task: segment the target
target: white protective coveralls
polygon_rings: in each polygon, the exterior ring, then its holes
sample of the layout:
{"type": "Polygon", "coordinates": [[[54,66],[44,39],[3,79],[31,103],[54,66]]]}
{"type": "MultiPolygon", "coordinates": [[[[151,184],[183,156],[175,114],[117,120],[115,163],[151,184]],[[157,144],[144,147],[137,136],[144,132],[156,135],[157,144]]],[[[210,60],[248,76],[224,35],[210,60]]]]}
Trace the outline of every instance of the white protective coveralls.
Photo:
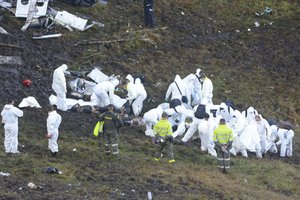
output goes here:
{"type": "Polygon", "coordinates": [[[294,131],[292,129],[288,130],[286,129],[278,128],[277,131],[277,136],[279,137],[279,141],[275,143],[277,144],[275,145],[280,145],[280,157],[291,156],[292,156],[293,151],[293,147],[292,142],[294,135],[294,131]]]}
{"type": "Polygon", "coordinates": [[[135,83],[133,83],[133,79],[131,75],[127,75],[126,80],[127,78],[130,82],[128,83],[126,88],[128,93],[127,92],[127,96],[126,100],[129,100],[133,112],[135,116],[137,116],[141,113],[143,106],[143,102],[147,97],[147,93],[144,87],[139,78],[135,79],[135,83]]]}
{"type": "Polygon", "coordinates": [[[262,158],[261,146],[260,141],[260,136],[258,132],[257,125],[255,120],[252,120],[246,127],[239,137],[242,144],[244,144],[247,150],[251,152],[256,152],[256,156],[259,158],[262,158]]]}
{"type": "Polygon", "coordinates": [[[236,156],[237,153],[241,152],[241,153],[244,157],[248,157],[246,147],[243,143],[243,142],[240,138],[247,125],[247,122],[245,117],[237,110],[236,109],[233,113],[233,117],[229,125],[232,130],[234,134],[234,138],[233,142],[232,147],[229,152],[235,156],[236,156]]]}
{"type": "Polygon", "coordinates": [[[169,118],[169,122],[170,122],[172,126],[176,125],[178,126],[176,131],[173,132],[173,136],[174,138],[178,136],[179,135],[184,135],[182,134],[186,131],[185,122],[186,117],[188,117],[192,118],[193,116],[193,112],[189,110],[187,110],[183,105],[179,105],[174,108],[170,108],[163,110],[170,116],[169,118]]]}
{"type": "Polygon", "coordinates": [[[272,131],[270,126],[268,122],[260,115],[259,115],[261,119],[259,122],[256,122],[257,131],[258,131],[260,137],[261,149],[262,153],[264,154],[270,149],[272,144],[271,141],[271,137],[272,131]]]}
{"type": "Polygon", "coordinates": [[[201,104],[213,104],[212,100],[213,96],[213,84],[211,80],[207,77],[206,76],[203,80],[202,87],[202,97],[201,104]]]}
{"type": "Polygon", "coordinates": [[[96,95],[96,102],[99,107],[104,107],[110,104],[114,104],[114,91],[116,86],[119,85],[119,80],[117,79],[112,79],[114,80],[110,80],[104,81],[99,83],[95,86],[93,94],[92,93],[93,99],[91,96],[91,101],[95,102],[94,96],[95,97],[96,95]]]}
{"type": "Polygon", "coordinates": [[[50,137],[48,140],[48,147],[51,151],[52,153],[57,152],[58,152],[58,146],[57,141],[59,134],[59,133],[58,129],[61,123],[61,117],[55,110],[48,112],[47,125],[47,130],[48,134],[50,137]]]}
{"type": "Polygon", "coordinates": [[[207,150],[210,155],[214,157],[217,157],[217,154],[215,149],[214,148],[213,136],[213,132],[216,127],[217,123],[215,123],[215,121],[211,113],[210,116],[208,120],[202,120],[198,126],[199,136],[201,140],[201,149],[202,151],[206,151],[207,150]]]}
{"type": "Polygon", "coordinates": [[[23,115],[23,111],[12,105],[14,104],[9,104],[5,105],[1,113],[2,119],[2,123],[4,123],[5,138],[4,141],[5,152],[8,153],[19,153],[18,148],[18,117],[22,117],[23,115]]]}
{"type": "Polygon", "coordinates": [[[255,116],[259,114],[258,113],[251,105],[249,108],[242,112],[242,114],[247,120],[248,125],[253,119],[254,121],[255,116]]]}
{"type": "Polygon", "coordinates": [[[219,109],[219,113],[222,117],[223,118],[225,119],[227,124],[229,124],[233,116],[233,111],[234,113],[233,107],[232,109],[229,105],[228,107],[223,101],[220,105],[219,109]]]}
{"type": "Polygon", "coordinates": [[[199,105],[198,105],[194,107],[193,110],[194,111],[193,114],[192,122],[185,135],[182,139],[183,142],[187,142],[194,134],[197,130],[199,125],[204,119],[199,119],[195,117],[194,112],[196,112],[197,109],[199,105]]]}
{"type": "Polygon", "coordinates": [[[54,70],[53,77],[52,89],[53,89],[57,96],[57,103],[56,101],[57,108],[63,111],[66,111],[67,109],[66,94],[67,90],[66,85],[66,79],[64,75],[64,74],[68,68],[67,65],[64,64],[54,70]]]}
{"type": "Polygon", "coordinates": [[[190,101],[189,96],[190,98],[190,93],[188,87],[184,81],[183,82],[179,75],[176,75],[174,80],[175,81],[170,84],[166,93],[165,99],[167,102],[169,98],[171,95],[170,102],[173,99],[182,99],[182,96],[187,96],[188,100],[189,103],[190,101]],[[178,85],[178,87],[176,86],[178,85]],[[177,82],[177,85],[176,84],[177,82]]]}
{"type": "Polygon", "coordinates": [[[192,100],[191,105],[193,106],[197,105],[201,103],[201,90],[202,84],[201,86],[200,76],[201,70],[199,69],[198,68],[195,74],[190,74],[183,79],[183,81],[187,86],[188,87],[188,91],[190,91],[190,96],[188,98],[192,100]]]}
{"type": "Polygon", "coordinates": [[[160,105],[156,108],[154,108],[150,110],[144,114],[143,119],[146,124],[146,128],[145,133],[146,136],[155,137],[154,132],[153,134],[153,129],[152,129],[155,124],[160,120],[163,112],[163,109],[161,105],[160,105]]]}

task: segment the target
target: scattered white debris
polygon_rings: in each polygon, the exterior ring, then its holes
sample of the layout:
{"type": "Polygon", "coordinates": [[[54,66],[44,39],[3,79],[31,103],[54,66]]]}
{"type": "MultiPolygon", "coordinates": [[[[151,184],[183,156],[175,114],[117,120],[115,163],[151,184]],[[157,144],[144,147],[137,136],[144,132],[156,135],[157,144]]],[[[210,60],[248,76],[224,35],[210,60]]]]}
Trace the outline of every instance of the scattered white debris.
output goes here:
{"type": "Polygon", "coordinates": [[[49,34],[49,35],[35,36],[32,37],[32,39],[44,39],[55,38],[60,37],[63,35],[61,34],[49,34]]]}
{"type": "Polygon", "coordinates": [[[87,76],[89,77],[97,83],[104,81],[109,79],[109,77],[105,74],[102,72],[101,71],[99,68],[94,68],[87,76]]]}
{"type": "Polygon", "coordinates": [[[95,24],[87,25],[88,20],[87,19],[83,19],[72,14],[66,11],[58,11],[54,19],[57,22],[62,25],[66,25],[70,27],[74,28],[81,31],[84,31],[89,28],[93,26],[95,24]]]}
{"type": "Polygon", "coordinates": [[[254,22],[255,26],[258,27],[261,25],[257,22],[254,22]]]}
{"type": "Polygon", "coordinates": [[[148,200],[152,200],[152,193],[150,191],[147,193],[148,199],[148,200]]]}
{"type": "Polygon", "coordinates": [[[8,173],[0,172],[0,175],[3,176],[10,176],[10,174],[8,173]]]}
{"type": "Polygon", "coordinates": [[[12,4],[8,2],[6,2],[2,0],[0,0],[0,7],[7,8],[11,8],[12,6],[12,4]]]}
{"type": "Polygon", "coordinates": [[[182,11],[181,14],[184,15],[186,14],[182,11]]]}
{"type": "Polygon", "coordinates": [[[8,33],[5,29],[0,26],[0,33],[3,34],[8,35],[8,33]]]}
{"type": "Polygon", "coordinates": [[[36,189],[37,187],[34,183],[30,182],[26,185],[31,189],[36,189]]]}
{"type": "Polygon", "coordinates": [[[239,30],[234,30],[238,33],[241,31],[239,30]]]}
{"type": "Polygon", "coordinates": [[[75,147],[72,151],[74,152],[78,150],[76,149],[75,147]]]}
{"type": "Polygon", "coordinates": [[[32,14],[32,18],[36,18],[47,15],[46,14],[48,5],[48,0],[31,0],[27,1],[17,0],[16,10],[15,15],[16,17],[20,17],[27,18],[29,14],[30,15],[32,14]],[[31,13],[32,11],[33,13],[31,13]]]}
{"type": "Polygon", "coordinates": [[[252,30],[250,28],[246,30],[249,32],[252,30]]]}
{"type": "Polygon", "coordinates": [[[31,96],[28,97],[23,99],[21,103],[20,103],[18,107],[22,108],[26,107],[30,107],[41,108],[40,104],[39,104],[35,98],[31,96]]]}

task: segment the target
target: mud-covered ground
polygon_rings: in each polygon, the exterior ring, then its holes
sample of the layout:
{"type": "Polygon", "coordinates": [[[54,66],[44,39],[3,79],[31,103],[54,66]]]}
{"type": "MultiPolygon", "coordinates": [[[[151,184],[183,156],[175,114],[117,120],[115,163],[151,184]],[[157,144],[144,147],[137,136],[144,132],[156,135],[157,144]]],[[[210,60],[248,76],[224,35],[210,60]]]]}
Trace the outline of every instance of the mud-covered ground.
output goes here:
{"type": "MultiPolygon", "coordinates": [[[[25,97],[34,96],[42,106],[42,109],[24,109],[25,116],[20,120],[20,156],[7,156],[3,153],[0,154],[0,171],[12,173],[7,177],[1,177],[0,193],[1,199],[146,199],[147,191],[152,191],[153,198],[162,199],[247,199],[255,198],[296,199],[300,194],[287,186],[279,186],[271,182],[262,182],[260,187],[252,186],[264,177],[263,173],[249,186],[245,182],[247,176],[238,170],[246,161],[238,157],[233,167],[237,169],[227,176],[219,175],[217,170],[211,170],[216,164],[213,160],[199,150],[199,143],[193,140],[188,147],[179,145],[175,147],[178,162],[174,166],[152,162],[151,156],[154,151],[148,138],[143,135],[143,128],[123,128],[120,134],[121,154],[119,159],[107,158],[100,154],[101,144],[90,135],[95,122],[92,116],[84,113],[60,112],[63,118],[60,140],[60,154],[58,158],[49,158],[46,140],[44,139],[47,114],[44,109],[48,103],[48,97],[53,93],[51,87],[52,71],[65,62],[72,71],[90,70],[95,66],[100,66],[106,74],[118,74],[124,77],[128,74],[144,74],[146,78],[145,87],[150,97],[144,107],[144,112],[162,102],[168,86],[177,73],[183,77],[200,67],[214,82],[214,102],[219,103],[231,98],[240,111],[252,105],[267,118],[286,119],[298,126],[300,119],[299,67],[300,43],[300,30],[299,5],[291,1],[285,4],[283,0],[276,3],[244,3],[240,1],[233,3],[218,3],[218,1],[185,1],[160,1],[155,3],[155,17],[157,26],[154,30],[143,29],[143,9],[141,1],[120,1],[113,0],[106,6],[96,6],[92,8],[73,7],[62,2],[55,2],[54,7],[104,23],[105,27],[95,27],[84,32],[71,32],[58,26],[49,32],[63,34],[62,38],[43,40],[32,40],[32,36],[45,31],[38,29],[29,29],[25,32],[19,31],[26,20],[15,18],[8,10],[0,9],[0,26],[9,32],[9,35],[0,35],[0,56],[18,56],[23,61],[21,65],[0,65],[0,105],[4,105],[7,98],[15,98],[18,103],[25,97]],[[63,171],[63,176],[45,174],[40,171],[50,165],[55,166],[63,171]],[[74,45],[79,42],[94,41],[108,41],[123,39],[127,41],[105,44],[83,45],[74,45]],[[266,6],[273,6],[273,14],[257,17],[254,12],[260,12],[266,6]],[[31,87],[23,87],[22,82],[25,78],[33,81],[31,87]],[[38,185],[37,189],[31,190],[26,185],[31,181],[38,185]],[[260,22],[260,27],[255,28],[254,21],[260,22]],[[225,186],[218,183],[219,178],[225,182],[225,186]]],[[[300,149],[299,128],[296,128],[293,158],[282,161],[269,155],[258,165],[260,169],[271,164],[288,166],[287,174],[293,174],[294,168],[299,170],[300,149]]],[[[299,182],[299,176],[295,176],[290,185],[299,182]]],[[[249,161],[258,162],[252,155],[249,161]]],[[[3,130],[0,138],[3,139],[3,130]]]]}

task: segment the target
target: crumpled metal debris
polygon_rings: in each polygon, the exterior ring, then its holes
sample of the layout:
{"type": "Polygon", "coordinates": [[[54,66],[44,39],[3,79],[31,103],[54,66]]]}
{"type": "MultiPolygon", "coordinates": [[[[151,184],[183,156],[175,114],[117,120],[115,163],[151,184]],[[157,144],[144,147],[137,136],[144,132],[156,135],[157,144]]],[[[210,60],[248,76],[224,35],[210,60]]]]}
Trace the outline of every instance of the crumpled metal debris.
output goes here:
{"type": "Polygon", "coordinates": [[[48,166],[47,168],[43,170],[44,173],[55,174],[62,174],[62,172],[58,170],[58,169],[54,167],[48,166]]]}

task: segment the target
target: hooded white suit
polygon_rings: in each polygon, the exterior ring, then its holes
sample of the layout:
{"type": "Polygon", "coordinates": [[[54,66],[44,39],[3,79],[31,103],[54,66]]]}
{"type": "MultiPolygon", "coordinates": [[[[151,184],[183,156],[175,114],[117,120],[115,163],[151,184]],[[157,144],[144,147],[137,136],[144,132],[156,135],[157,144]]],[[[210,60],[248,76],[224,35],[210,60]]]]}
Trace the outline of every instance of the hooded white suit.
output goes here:
{"type": "MultiPolygon", "coordinates": [[[[168,100],[170,96],[171,96],[170,100],[175,99],[182,99],[182,96],[187,96],[189,99],[190,94],[188,88],[188,87],[184,81],[182,81],[179,75],[176,75],[174,81],[175,82],[172,82],[168,88],[168,89],[166,93],[165,99],[168,100]],[[178,87],[176,86],[178,85],[178,87]],[[176,84],[177,82],[177,85],[176,84]]],[[[187,100],[190,102],[190,99],[187,100]]]]}
{"type": "Polygon", "coordinates": [[[169,118],[169,122],[170,122],[172,126],[176,125],[178,126],[176,131],[173,134],[173,136],[174,138],[178,136],[178,135],[182,135],[185,131],[186,130],[185,125],[185,121],[186,117],[192,117],[194,113],[188,110],[182,105],[179,105],[174,108],[170,108],[163,110],[170,116],[169,118]]]}
{"type": "MultiPolygon", "coordinates": [[[[128,84],[126,89],[127,89],[128,94],[126,99],[129,100],[130,104],[131,104],[134,115],[137,116],[141,113],[143,106],[143,102],[147,97],[147,93],[143,85],[140,80],[141,79],[136,79],[135,84],[132,81],[134,80],[126,78],[131,81],[128,84]]],[[[127,78],[129,76],[128,74],[127,78]]]]}
{"type": "Polygon", "coordinates": [[[22,117],[24,112],[11,104],[6,104],[8,105],[5,105],[1,113],[2,119],[2,123],[4,123],[5,138],[4,142],[5,150],[6,153],[19,153],[18,148],[18,117],[22,117]]]}
{"type": "Polygon", "coordinates": [[[119,83],[118,79],[114,79],[112,80],[104,81],[99,83],[95,86],[94,91],[92,96],[91,101],[97,101],[93,103],[95,103],[100,107],[104,107],[110,104],[114,104],[114,92],[115,88],[119,83]],[[96,99],[94,99],[95,95],[96,97],[96,99]]]}
{"type": "Polygon", "coordinates": [[[216,124],[212,115],[211,113],[209,120],[202,120],[199,125],[198,128],[199,134],[201,141],[201,150],[204,151],[208,150],[208,153],[213,156],[217,158],[217,154],[215,149],[214,148],[213,136],[213,132],[216,127],[216,124]]]}
{"type": "Polygon", "coordinates": [[[52,153],[57,152],[58,152],[58,146],[57,141],[59,134],[59,133],[58,129],[61,123],[61,116],[54,110],[55,111],[51,111],[48,113],[47,124],[47,129],[48,135],[52,136],[48,139],[48,147],[51,151],[52,153]]]}
{"type": "Polygon", "coordinates": [[[246,147],[240,137],[245,129],[247,125],[247,122],[245,117],[237,110],[236,109],[233,113],[233,117],[229,124],[234,134],[234,140],[232,146],[231,150],[230,148],[230,154],[231,152],[234,156],[235,155],[240,152],[241,152],[244,157],[248,157],[246,147]]]}
{"type": "Polygon", "coordinates": [[[203,80],[202,87],[202,99],[201,104],[213,104],[212,100],[213,94],[213,84],[211,80],[207,77],[206,76],[203,80]]]}
{"type": "Polygon", "coordinates": [[[275,134],[279,137],[279,141],[275,143],[277,144],[275,145],[280,145],[280,157],[291,156],[292,156],[293,151],[293,147],[292,142],[294,136],[294,132],[291,128],[290,130],[285,129],[279,128],[275,131],[278,132],[275,134]]]}
{"type": "Polygon", "coordinates": [[[66,94],[67,90],[66,85],[66,80],[64,74],[68,68],[67,65],[64,64],[54,70],[53,77],[52,89],[53,89],[57,96],[57,103],[56,101],[57,108],[63,111],[66,111],[67,109],[66,94]]]}
{"type": "Polygon", "coordinates": [[[192,100],[191,105],[193,106],[197,105],[201,103],[201,88],[202,86],[200,80],[200,74],[201,70],[199,69],[197,69],[196,74],[190,74],[183,79],[183,83],[184,81],[188,88],[189,93],[190,91],[190,96],[188,98],[192,100]]]}
{"type": "Polygon", "coordinates": [[[143,119],[144,120],[146,124],[146,128],[145,133],[146,136],[155,137],[152,127],[160,120],[163,112],[163,108],[160,105],[156,108],[154,108],[150,110],[144,114],[143,119]]]}
{"type": "Polygon", "coordinates": [[[227,124],[229,124],[232,118],[234,110],[229,106],[227,106],[223,101],[220,105],[219,109],[219,113],[222,117],[223,118],[225,119],[227,124]]]}
{"type": "Polygon", "coordinates": [[[247,120],[248,125],[253,119],[254,121],[255,116],[259,113],[251,106],[249,108],[242,112],[242,114],[247,120]]]}

